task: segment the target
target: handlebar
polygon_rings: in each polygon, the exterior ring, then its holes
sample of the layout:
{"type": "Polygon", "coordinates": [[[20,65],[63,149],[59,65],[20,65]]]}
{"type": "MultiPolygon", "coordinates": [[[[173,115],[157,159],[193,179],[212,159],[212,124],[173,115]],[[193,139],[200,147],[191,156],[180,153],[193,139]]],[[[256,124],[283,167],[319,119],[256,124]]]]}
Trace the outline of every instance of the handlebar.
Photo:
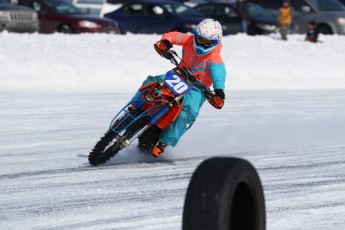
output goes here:
{"type": "Polygon", "coordinates": [[[178,61],[175,59],[178,58],[182,61],[182,60],[175,51],[170,49],[171,50],[165,51],[167,52],[165,56],[170,62],[176,66],[176,69],[180,70],[185,75],[187,82],[188,82],[193,86],[197,87],[205,96],[207,100],[211,105],[217,109],[221,109],[223,107],[224,103],[224,99],[220,98],[220,97],[215,95],[212,91],[198,80],[197,80],[191,72],[191,71],[184,67],[180,67],[178,61]]]}

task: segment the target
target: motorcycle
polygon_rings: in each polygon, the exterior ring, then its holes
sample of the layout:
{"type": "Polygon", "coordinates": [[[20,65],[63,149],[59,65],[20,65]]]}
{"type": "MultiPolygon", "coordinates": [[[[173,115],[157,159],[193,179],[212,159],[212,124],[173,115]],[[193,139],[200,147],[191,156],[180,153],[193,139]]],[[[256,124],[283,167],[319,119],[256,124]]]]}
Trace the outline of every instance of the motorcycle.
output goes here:
{"type": "Polygon", "coordinates": [[[163,83],[153,82],[142,86],[139,90],[139,96],[127,103],[115,116],[111,121],[109,129],[97,143],[89,154],[88,159],[91,165],[96,166],[103,164],[116,155],[121,150],[130,145],[134,140],[138,138],[138,148],[144,152],[150,152],[154,146],[158,143],[161,132],[167,129],[170,124],[177,118],[183,106],[183,97],[191,91],[193,87],[197,87],[205,96],[208,102],[217,109],[221,109],[224,104],[224,100],[220,97],[216,96],[213,92],[194,77],[190,70],[184,67],[180,67],[177,58],[183,61],[174,50],[167,50],[170,62],[176,66],[176,67],[166,73],[163,83]]]}

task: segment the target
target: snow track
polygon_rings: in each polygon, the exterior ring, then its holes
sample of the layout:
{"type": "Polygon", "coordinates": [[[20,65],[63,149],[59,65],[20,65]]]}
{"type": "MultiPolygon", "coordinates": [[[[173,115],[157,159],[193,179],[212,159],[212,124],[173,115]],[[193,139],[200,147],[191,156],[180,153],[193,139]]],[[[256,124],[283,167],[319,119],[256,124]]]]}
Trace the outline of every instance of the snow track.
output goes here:
{"type": "Polygon", "coordinates": [[[2,134],[0,141],[0,229],[118,229],[122,230],[139,229],[181,229],[182,211],[186,189],[193,171],[204,160],[213,156],[224,156],[246,158],[257,168],[264,188],[267,210],[267,229],[272,230],[304,229],[309,230],[322,229],[343,230],[345,225],[345,170],[344,119],[345,109],[343,105],[345,94],[340,91],[298,91],[294,92],[242,91],[233,91],[225,110],[215,111],[206,105],[195,125],[184,137],[176,148],[169,148],[162,159],[154,159],[138,152],[134,146],[129,147],[105,165],[98,167],[91,167],[87,162],[87,154],[106,129],[114,113],[129,99],[131,95],[109,94],[65,94],[63,98],[58,94],[8,94],[2,99],[0,119],[0,130],[2,134]],[[213,142],[208,141],[208,134],[217,137],[213,142]],[[210,126],[206,123],[212,119],[219,123],[210,126]],[[208,133],[201,132],[208,129],[208,133]]]}
{"type": "MultiPolygon", "coordinates": [[[[189,158],[158,162],[127,163],[118,165],[108,165],[95,168],[89,166],[8,174],[0,176],[2,186],[0,192],[1,196],[0,221],[5,229],[40,229],[179,229],[181,224],[181,216],[185,193],[191,175],[196,167],[205,157],[189,158]]],[[[341,229],[345,224],[343,217],[345,208],[345,196],[343,192],[345,188],[344,159],[345,146],[327,146],[303,150],[284,152],[248,153],[225,155],[231,157],[242,157],[255,163],[264,185],[267,209],[268,229],[321,229],[325,229],[330,226],[334,229],[341,229]]]]}

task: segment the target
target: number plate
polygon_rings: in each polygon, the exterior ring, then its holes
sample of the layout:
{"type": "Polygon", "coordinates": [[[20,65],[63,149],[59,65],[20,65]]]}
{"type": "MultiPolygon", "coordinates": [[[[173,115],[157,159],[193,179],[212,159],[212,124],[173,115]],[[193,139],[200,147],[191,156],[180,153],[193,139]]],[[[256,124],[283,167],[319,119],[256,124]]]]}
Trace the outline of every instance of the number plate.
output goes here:
{"type": "Polygon", "coordinates": [[[165,78],[164,84],[175,94],[187,94],[191,91],[192,87],[185,82],[176,72],[171,70],[166,73],[165,78]]]}

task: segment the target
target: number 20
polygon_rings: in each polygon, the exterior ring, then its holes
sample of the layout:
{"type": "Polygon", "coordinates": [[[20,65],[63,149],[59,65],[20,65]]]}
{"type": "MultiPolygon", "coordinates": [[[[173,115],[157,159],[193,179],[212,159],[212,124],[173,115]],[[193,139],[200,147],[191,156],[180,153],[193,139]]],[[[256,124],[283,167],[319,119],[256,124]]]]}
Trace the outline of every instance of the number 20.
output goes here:
{"type": "Polygon", "coordinates": [[[165,81],[169,84],[170,88],[171,87],[178,93],[180,94],[184,92],[184,91],[188,89],[188,86],[182,81],[181,80],[178,76],[175,75],[171,76],[175,79],[170,79],[165,81]]]}

